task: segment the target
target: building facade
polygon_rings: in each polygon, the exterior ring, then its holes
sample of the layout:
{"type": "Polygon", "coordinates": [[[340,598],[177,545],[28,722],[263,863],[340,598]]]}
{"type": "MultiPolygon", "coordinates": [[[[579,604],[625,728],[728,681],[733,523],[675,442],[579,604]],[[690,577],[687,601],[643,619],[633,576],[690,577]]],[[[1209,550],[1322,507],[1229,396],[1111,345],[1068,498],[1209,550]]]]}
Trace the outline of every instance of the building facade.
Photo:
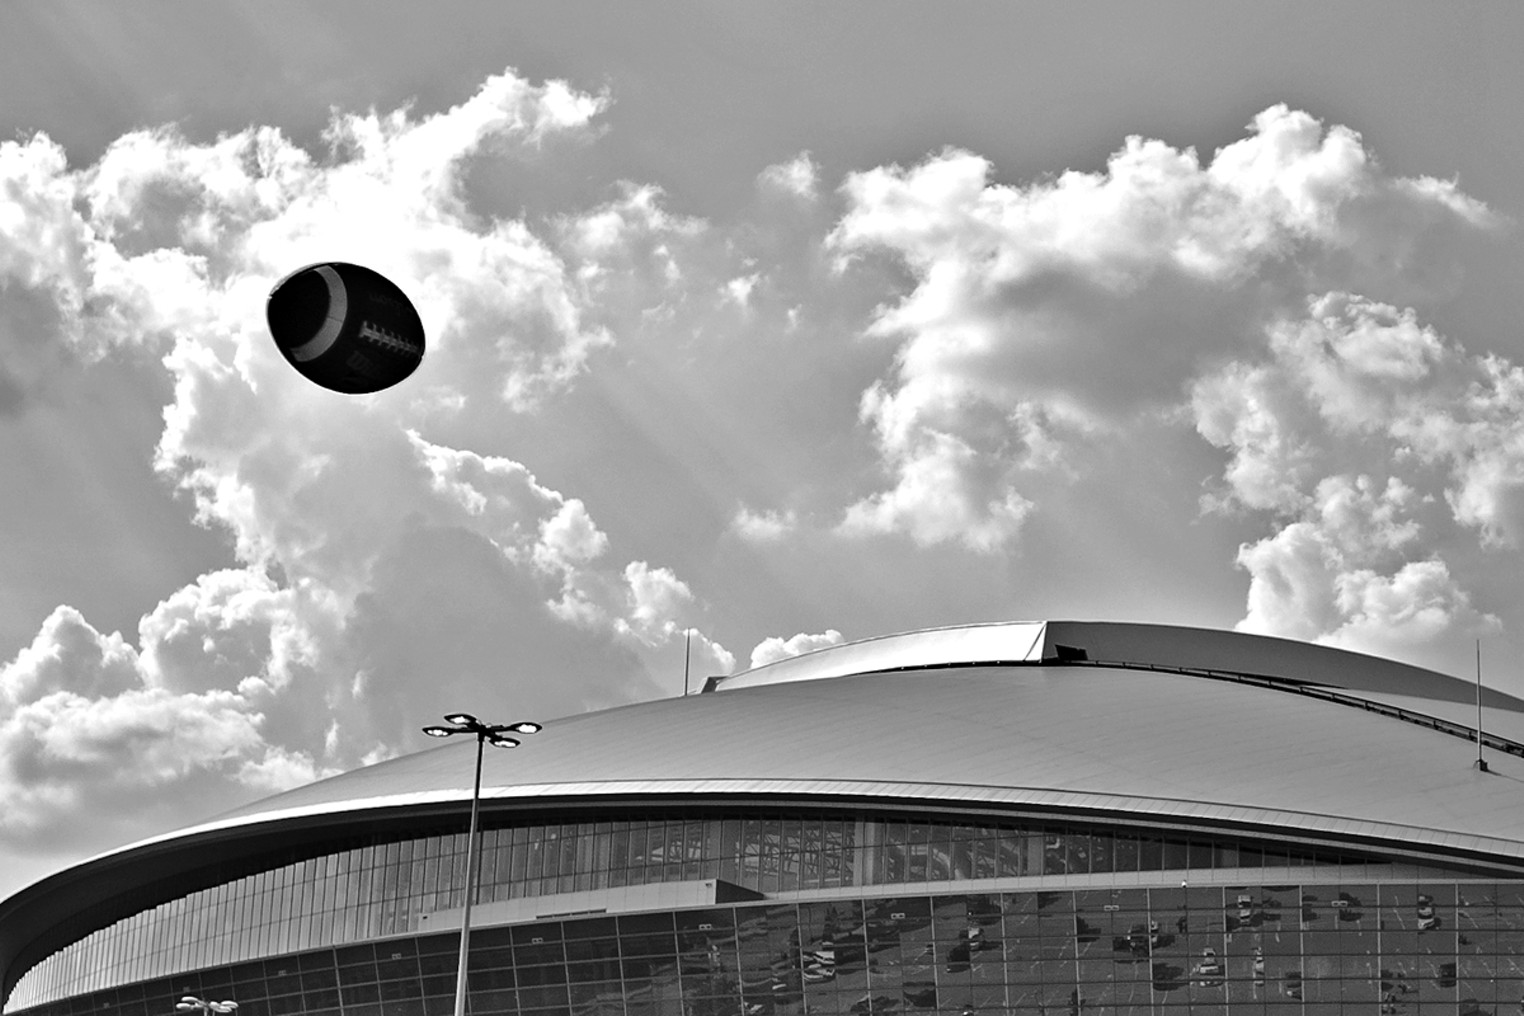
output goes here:
{"type": "MultiPolygon", "coordinates": [[[[521,750],[486,757],[469,972],[472,1014],[1020,1013],[1041,1016],[1220,1013],[1517,1016],[1524,1012],[1524,700],[1484,690],[1464,681],[1359,654],[1233,633],[1127,624],[1044,621],[942,629],[851,643],[710,682],[704,694],[556,720],[521,750]]],[[[473,746],[460,743],[389,761],[277,796],[203,824],[100,856],[36,883],[0,904],[0,960],[8,1012],[45,1016],[167,1016],[182,995],[238,1001],[242,1016],[441,1016],[452,1011],[465,875],[473,746]]]]}

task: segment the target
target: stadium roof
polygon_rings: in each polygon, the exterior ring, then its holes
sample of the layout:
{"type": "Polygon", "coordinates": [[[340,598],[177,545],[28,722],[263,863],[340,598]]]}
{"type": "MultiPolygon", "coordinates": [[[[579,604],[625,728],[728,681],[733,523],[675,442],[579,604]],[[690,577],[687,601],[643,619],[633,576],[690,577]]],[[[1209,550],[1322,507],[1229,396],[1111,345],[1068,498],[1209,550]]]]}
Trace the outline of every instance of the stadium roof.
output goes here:
{"type": "MultiPolygon", "coordinates": [[[[1524,788],[1500,777],[1504,771],[1524,777],[1524,759],[1489,751],[1493,774],[1473,770],[1475,686],[1451,677],[1347,651],[1237,633],[1133,624],[1051,622],[938,629],[832,647],[710,683],[720,693],[652,702],[557,720],[521,751],[490,756],[483,798],[523,803],[690,794],[855,797],[1111,811],[1361,836],[1524,857],[1524,810],[1501,806],[1524,788]]],[[[222,828],[332,813],[462,800],[470,791],[466,744],[400,758],[267,799],[222,817],[203,828],[222,828]]],[[[1524,732],[1524,701],[1493,691],[1486,696],[1487,718],[1514,733],[1524,732]]]]}

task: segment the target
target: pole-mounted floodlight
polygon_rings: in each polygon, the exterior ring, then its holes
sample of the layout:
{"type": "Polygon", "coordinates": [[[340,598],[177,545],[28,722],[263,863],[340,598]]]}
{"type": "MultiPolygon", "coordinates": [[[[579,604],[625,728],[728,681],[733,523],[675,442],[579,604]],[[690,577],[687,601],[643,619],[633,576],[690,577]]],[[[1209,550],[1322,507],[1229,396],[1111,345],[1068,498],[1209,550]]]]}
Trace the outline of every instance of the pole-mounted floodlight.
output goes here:
{"type": "Polygon", "coordinates": [[[484,724],[470,713],[458,712],[445,715],[444,719],[450,726],[432,725],[421,728],[430,737],[445,738],[459,734],[474,734],[477,742],[475,772],[467,847],[466,885],[457,976],[454,1016],[464,1016],[467,985],[467,964],[471,910],[475,889],[476,866],[475,862],[483,745],[488,744],[501,748],[515,748],[522,743],[511,734],[527,735],[541,731],[541,725],[531,721],[522,721],[510,724],[484,724]]]}
{"type": "Polygon", "coordinates": [[[439,738],[468,733],[477,735],[479,742],[484,741],[496,747],[508,748],[517,747],[521,742],[508,734],[534,734],[542,729],[540,724],[526,721],[511,724],[493,725],[485,724],[469,713],[451,713],[443,718],[453,726],[431,725],[421,729],[426,735],[439,738]]]}
{"type": "Polygon", "coordinates": [[[198,1011],[204,1014],[216,1013],[221,1014],[230,1013],[238,1009],[238,1002],[229,1000],[217,1001],[207,1001],[191,995],[187,995],[174,1005],[176,1009],[183,1012],[198,1011]]]}

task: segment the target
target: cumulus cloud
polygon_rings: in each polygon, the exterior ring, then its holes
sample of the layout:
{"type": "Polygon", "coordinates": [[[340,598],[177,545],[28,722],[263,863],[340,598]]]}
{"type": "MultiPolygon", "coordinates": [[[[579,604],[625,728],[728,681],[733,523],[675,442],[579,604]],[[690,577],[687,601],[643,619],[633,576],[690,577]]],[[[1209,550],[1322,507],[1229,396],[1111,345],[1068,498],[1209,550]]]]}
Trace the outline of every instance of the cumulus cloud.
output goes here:
{"type": "MultiPolygon", "coordinates": [[[[604,322],[602,265],[625,259],[646,239],[692,233],[691,223],[665,215],[652,191],[635,188],[587,216],[540,228],[469,208],[463,181],[468,161],[566,136],[594,136],[608,98],[507,73],[489,78],[467,101],[440,113],[334,113],[321,156],[301,149],[273,128],[253,128],[201,144],[164,127],[124,135],[95,164],[74,170],[46,137],[0,143],[0,411],[23,402],[60,358],[90,359],[111,351],[164,364],[174,389],[152,465],[186,497],[200,523],[229,535],[237,565],[201,576],[143,615],[135,642],[98,632],[74,609],[61,606],[0,676],[9,711],[0,729],[0,805],[18,842],[44,844],[65,816],[89,805],[106,843],[165,818],[143,802],[179,798],[180,819],[401,750],[433,716],[477,702],[503,702],[540,719],[663,692],[654,676],[700,608],[672,568],[616,553],[585,503],[541,483],[519,460],[476,450],[573,385],[616,337],[604,322]],[[423,315],[431,352],[405,390],[348,399],[317,390],[290,370],[264,333],[263,302],[272,282],[298,265],[329,259],[360,261],[396,280],[423,315]]],[[[710,667],[734,664],[722,645],[700,635],[700,658],[710,667]]]]}
{"type": "MultiPolygon", "coordinates": [[[[1051,463],[1082,459],[1092,442],[1126,431],[1141,415],[1174,406],[1197,374],[1259,340],[1266,320],[1311,294],[1344,287],[1412,300],[1439,290],[1457,237],[1493,227],[1491,213],[1447,182],[1391,178],[1369,156],[1355,132],[1276,105],[1254,119],[1248,136],[1222,149],[1209,161],[1160,141],[1131,137],[1101,173],[1070,172],[1021,187],[994,183],[991,164],[971,152],[949,149],[912,167],[882,167],[850,175],[842,188],[848,208],[828,239],[844,271],[870,257],[887,256],[912,273],[913,289],[878,312],[869,334],[897,344],[896,373],[865,394],[860,415],[876,438],[890,486],[850,507],[844,521],[849,532],[905,532],[922,544],[957,543],[988,553],[1012,545],[1041,486],[1060,478],[1051,463]]],[[[1364,366],[1374,371],[1411,369],[1421,364],[1381,359],[1389,350],[1370,348],[1364,366]]],[[[1281,448],[1294,467],[1297,448],[1281,448]]]]}
{"type": "Polygon", "coordinates": [[[1136,431],[1185,422],[1226,457],[1201,502],[1205,512],[1258,520],[1265,534],[1244,544],[1235,560],[1250,579],[1242,628],[1399,653],[1425,640],[1496,629],[1497,618],[1477,608],[1453,562],[1466,555],[1467,533],[1487,546],[1516,547],[1524,533],[1524,461],[1518,424],[1524,373],[1499,355],[1473,355],[1425,322],[1422,309],[1456,294],[1466,252],[1499,232],[1499,218],[1450,182],[1387,174],[1353,131],[1277,105],[1256,116],[1247,135],[1205,158],[1156,140],[1131,137],[1099,173],[1068,172],[1019,186],[993,182],[994,167],[973,153],[950,148],[910,167],[886,166],[851,174],[840,189],[847,208],[827,239],[843,274],[884,258],[909,272],[910,285],[876,311],[866,334],[895,349],[894,371],[868,387],[859,416],[876,443],[886,483],[847,506],[839,531],[856,536],[903,534],[924,547],[951,545],[986,554],[1011,553],[1055,489],[1095,473],[1136,431]]]}
{"type": "Polygon", "coordinates": [[[676,631],[675,618],[693,598],[691,591],[669,568],[653,568],[643,561],[632,561],[625,567],[624,574],[627,590],[628,615],[620,622],[625,629],[647,643],[663,642],[676,631]]]}
{"type": "Polygon", "coordinates": [[[1463,530],[1477,531],[1486,542],[1511,543],[1507,489],[1519,472],[1513,453],[1520,437],[1518,424],[1497,411],[1503,404],[1523,408],[1498,357],[1475,357],[1420,323],[1415,312],[1340,293],[1310,298],[1304,315],[1275,322],[1258,357],[1234,361],[1195,383],[1191,401],[1197,429],[1206,440],[1231,452],[1222,492],[1207,501],[1210,508],[1240,506],[1272,513],[1283,527],[1239,552],[1238,561],[1251,578],[1244,628],[1361,646],[1375,652],[1420,643],[1446,633],[1474,633],[1497,628],[1497,618],[1479,612],[1441,554],[1463,530]],[[1385,476],[1345,473],[1353,463],[1381,469],[1385,476]]]}
{"type": "Polygon", "coordinates": [[[269,743],[260,707],[261,694],[217,688],[177,690],[164,685],[144,655],[158,655],[163,629],[151,628],[142,654],[117,634],[100,634],[74,609],[60,606],[45,621],[33,642],[0,670],[0,696],[6,707],[0,725],[0,838],[25,851],[47,851],[65,838],[101,848],[126,833],[146,833],[184,808],[219,811],[230,784],[248,794],[284,789],[325,774],[309,754],[269,743]],[[77,819],[90,814],[92,827],[81,837],[77,819]]]}
{"type": "Polygon", "coordinates": [[[799,633],[787,639],[775,636],[765,639],[752,649],[749,667],[755,668],[784,659],[840,644],[844,641],[841,632],[832,629],[817,634],[799,633]]]}

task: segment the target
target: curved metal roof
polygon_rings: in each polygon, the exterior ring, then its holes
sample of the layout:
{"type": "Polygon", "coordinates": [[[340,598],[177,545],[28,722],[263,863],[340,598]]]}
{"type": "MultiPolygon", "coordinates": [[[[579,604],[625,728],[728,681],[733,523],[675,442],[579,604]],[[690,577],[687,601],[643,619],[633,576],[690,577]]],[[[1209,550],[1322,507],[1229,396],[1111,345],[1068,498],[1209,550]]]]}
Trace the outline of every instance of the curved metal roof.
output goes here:
{"type": "MultiPolygon", "coordinates": [[[[1042,622],[999,622],[922,630],[832,646],[710,681],[713,689],[723,690],[911,668],[1080,661],[1146,667],[1247,674],[1358,693],[1375,692],[1474,705],[1475,689],[1469,682],[1390,660],[1326,646],[1233,631],[1140,623],[1054,620],[1042,622]]],[[[1487,703],[1512,711],[1524,712],[1524,701],[1488,689],[1487,703]]]]}
{"type": "MultiPolygon", "coordinates": [[[[1524,860],[1524,758],[1489,752],[1490,774],[1473,769],[1476,747],[1457,736],[1364,707],[1384,697],[1436,714],[1461,708],[1473,688],[1456,679],[1355,654],[1244,635],[1142,626],[1053,622],[1041,627],[949,629],[827,650],[717,682],[722,692],[651,702],[555,720],[517,751],[487,753],[482,794],[489,807],[534,809],[690,799],[769,800],[784,798],[993,810],[1036,809],[1296,834],[1463,857],[1524,860]],[[1024,642],[1027,647],[1003,666],[975,658],[1024,642]],[[1308,687],[1346,696],[1344,704],[1291,691],[1308,687]],[[1251,674],[1277,681],[1212,680],[1211,675],[1251,674]]],[[[0,904],[0,958],[8,990],[18,968],[83,914],[105,924],[154,896],[187,892],[197,867],[252,865],[277,847],[329,840],[432,813],[459,814],[470,799],[473,745],[463,740],[279,794],[204,823],[99,856],[33,885],[0,904]]],[[[1524,730],[1524,701],[1490,694],[1488,717],[1524,730]]]]}

